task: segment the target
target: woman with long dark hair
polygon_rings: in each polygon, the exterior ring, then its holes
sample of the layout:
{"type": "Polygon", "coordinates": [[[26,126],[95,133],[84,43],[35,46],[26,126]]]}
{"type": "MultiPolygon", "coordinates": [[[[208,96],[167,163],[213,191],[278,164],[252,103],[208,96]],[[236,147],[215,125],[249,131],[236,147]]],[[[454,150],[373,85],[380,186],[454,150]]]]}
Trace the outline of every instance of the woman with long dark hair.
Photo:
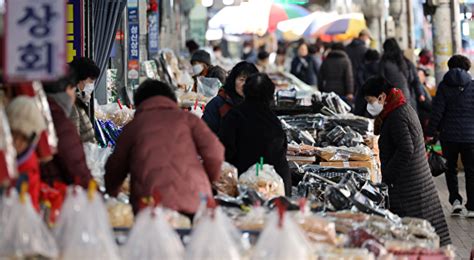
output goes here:
{"type": "Polygon", "coordinates": [[[228,76],[224,85],[220,90],[217,96],[212,99],[207,105],[202,118],[216,135],[219,131],[222,118],[226,115],[229,110],[243,102],[244,97],[243,86],[248,76],[259,72],[254,64],[242,61],[233,68],[228,76]]]}
{"type": "Polygon", "coordinates": [[[425,100],[423,89],[420,83],[415,65],[405,57],[403,52],[395,38],[388,38],[383,45],[383,55],[381,60],[380,75],[390,81],[396,87],[402,90],[403,93],[409,104],[416,110],[418,102],[424,102],[425,100]]]}

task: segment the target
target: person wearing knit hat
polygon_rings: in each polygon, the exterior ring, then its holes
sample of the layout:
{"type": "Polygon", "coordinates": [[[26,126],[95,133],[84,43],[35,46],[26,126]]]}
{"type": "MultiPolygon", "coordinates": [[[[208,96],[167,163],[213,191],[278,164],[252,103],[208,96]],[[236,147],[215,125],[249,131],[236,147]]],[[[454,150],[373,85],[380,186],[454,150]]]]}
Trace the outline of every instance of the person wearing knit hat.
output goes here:
{"type": "Polygon", "coordinates": [[[13,143],[17,153],[17,159],[18,171],[20,175],[20,179],[27,179],[28,183],[29,191],[33,205],[38,212],[39,210],[40,178],[41,178],[39,161],[36,155],[35,151],[40,135],[46,128],[46,122],[39,108],[36,103],[34,98],[25,96],[20,96],[12,100],[6,108],[6,112],[11,130],[13,141],[13,143]]]}
{"type": "Polygon", "coordinates": [[[212,65],[211,62],[211,57],[209,53],[203,50],[198,50],[193,54],[191,59],[191,63],[193,67],[193,72],[194,76],[207,76],[209,70],[212,65]]]}

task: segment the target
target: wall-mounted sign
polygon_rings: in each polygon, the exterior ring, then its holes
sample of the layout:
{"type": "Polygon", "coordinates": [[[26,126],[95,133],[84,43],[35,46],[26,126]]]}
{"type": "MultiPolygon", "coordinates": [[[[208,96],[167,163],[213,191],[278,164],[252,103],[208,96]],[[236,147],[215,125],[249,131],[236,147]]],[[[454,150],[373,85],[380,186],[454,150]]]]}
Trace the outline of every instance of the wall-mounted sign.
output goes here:
{"type": "Polygon", "coordinates": [[[83,19],[82,12],[83,0],[68,0],[67,7],[67,40],[67,63],[71,62],[75,57],[83,57],[83,42],[82,29],[83,19]]]}

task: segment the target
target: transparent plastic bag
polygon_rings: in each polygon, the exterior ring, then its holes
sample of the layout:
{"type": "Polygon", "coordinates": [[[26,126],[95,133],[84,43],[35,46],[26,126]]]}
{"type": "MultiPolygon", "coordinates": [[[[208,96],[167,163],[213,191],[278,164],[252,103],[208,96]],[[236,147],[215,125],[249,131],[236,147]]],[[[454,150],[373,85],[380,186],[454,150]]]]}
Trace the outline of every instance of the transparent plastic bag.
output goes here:
{"type": "Polygon", "coordinates": [[[112,154],[112,149],[109,147],[102,148],[96,144],[90,143],[83,143],[84,152],[86,157],[86,162],[89,168],[94,179],[98,181],[99,187],[104,185],[105,165],[109,156],[112,154]]]}
{"type": "Polygon", "coordinates": [[[293,220],[292,218],[279,214],[274,213],[270,215],[269,220],[265,228],[261,234],[250,259],[253,260],[258,260],[271,259],[276,260],[299,259],[303,260],[316,259],[313,255],[310,245],[300,228],[293,220]]]}
{"type": "Polygon", "coordinates": [[[56,227],[54,233],[60,249],[60,259],[76,260],[91,259],[119,259],[118,249],[113,236],[112,229],[108,221],[107,211],[101,196],[96,193],[94,185],[90,185],[89,189],[87,193],[79,186],[69,187],[67,195],[56,227]]]}
{"type": "Polygon", "coordinates": [[[12,190],[10,197],[9,205],[4,204],[5,200],[2,206],[2,216],[7,218],[1,223],[3,228],[0,237],[0,259],[10,259],[34,257],[58,258],[58,247],[53,237],[45,224],[32,206],[30,198],[27,192],[27,185],[22,183],[21,194],[17,195],[16,191],[12,190]]]}
{"type": "Polygon", "coordinates": [[[267,221],[267,213],[264,207],[256,206],[250,210],[250,212],[236,220],[236,225],[239,229],[244,230],[248,230],[261,231],[264,227],[267,221]]]}
{"type": "Polygon", "coordinates": [[[226,162],[225,161],[221,167],[221,171],[220,178],[216,181],[213,184],[213,188],[219,193],[224,194],[235,197],[238,196],[238,187],[237,189],[238,181],[238,170],[232,165],[226,162]]]}
{"type": "Polygon", "coordinates": [[[322,148],[317,148],[317,154],[322,160],[331,162],[360,161],[369,161],[374,153],[366,146],[361,145],[354,147],[347,147],[343,146],[339,147],[330,146],[322,148]]]}
{"type": "Polygon", "coordinates": [[[126,244],[122,250],[122,256],[124,260],[131,259],[171,259],[176,260],[183,259],[184,255],[184,248],[179,236],[166,220],[166,217],[162,208],[155,208],[149,207],[144,209],[138,214],[136,222],[130,234],[126,244]]]}
{"type": "Polygon", "coordinates": [[[219,90],[222,85],[218,78],[197,77],[197,93],[199,93],[209,98],[215,97],[218,93],[219,90]]]}
{"type": "Polygon", "coordinates": [[[274,197],[285,196],[284,184],[282,179],[276,172],[273,166],[266,164],[262,166],[260,164],[256,164],[251,167],[244,173],[239,177],[239,184],[247,186],[255,190],[263,195],[266,199],[270,199],[274,197]]]}
{"type": "Polygon", "coordinates": [[[122,106],[117,103],[111,103],[106,105],[102,105],[96,104],[95,111],[96,118],[104,121],[111,120],[116,126],[122,127],[129,123],[133,119],[135,111],[125,106],[122,106]]]}
{"type": "Polygon", "coordinates": [[[17,174],[16,151],[13,145],[13,140],[11,135],[11,131],[8,123],[8,119],[5,113],[4,108],[0,102],[0,184],[7,183],[12,179],[16,178],[17,174]]]}
{"type": "Polygon", "coordinates": [[[325,243],[334,245],[337,243],[336,238],[336,233],[335,224],[325,219],[316,216],[311,213],[306,204],[301,210],[294,214],[292,216],[294,220],[300,227],[304,232],[309,240],[314,242],[325,243]]]}
{"type": "Polygon", "coordinates": [[[191,238],[186,250],[185,257],[186,260],[218,260],[222,259],[235,260],[241,259],[240,247],[237,243],[234,231],[236,228],[232,226],[231,222],[225,215],[219,207],[214,209],[208,209],[199,220],[192,231],[191,238]]]}
{"type": "Polygon", "coordinates": [[[130,204],[128,204],[121,202],[116,199],[113,198],[108,200],[106,204],[109,220],[110,224],[111,222],[112,227],[129,228],[133,226],[134,221],[134,217],[132,207],[130,204]]]}

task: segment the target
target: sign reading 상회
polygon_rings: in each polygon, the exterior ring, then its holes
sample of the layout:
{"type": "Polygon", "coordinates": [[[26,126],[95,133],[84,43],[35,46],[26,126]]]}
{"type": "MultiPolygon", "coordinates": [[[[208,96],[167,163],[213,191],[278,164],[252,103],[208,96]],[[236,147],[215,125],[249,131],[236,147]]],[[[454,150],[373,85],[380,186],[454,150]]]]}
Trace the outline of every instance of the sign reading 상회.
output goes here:
{"type": "Polygon", "coordinates": [[[66,19],[65,15],[66,7],[66,0],[8,0],[6,4],[7,8],[6,12],[5,35],[5,79],[10,82],[24,82],[38,80],[47,81],[56,79],[64,74],[66,70],[66,19]]]}

